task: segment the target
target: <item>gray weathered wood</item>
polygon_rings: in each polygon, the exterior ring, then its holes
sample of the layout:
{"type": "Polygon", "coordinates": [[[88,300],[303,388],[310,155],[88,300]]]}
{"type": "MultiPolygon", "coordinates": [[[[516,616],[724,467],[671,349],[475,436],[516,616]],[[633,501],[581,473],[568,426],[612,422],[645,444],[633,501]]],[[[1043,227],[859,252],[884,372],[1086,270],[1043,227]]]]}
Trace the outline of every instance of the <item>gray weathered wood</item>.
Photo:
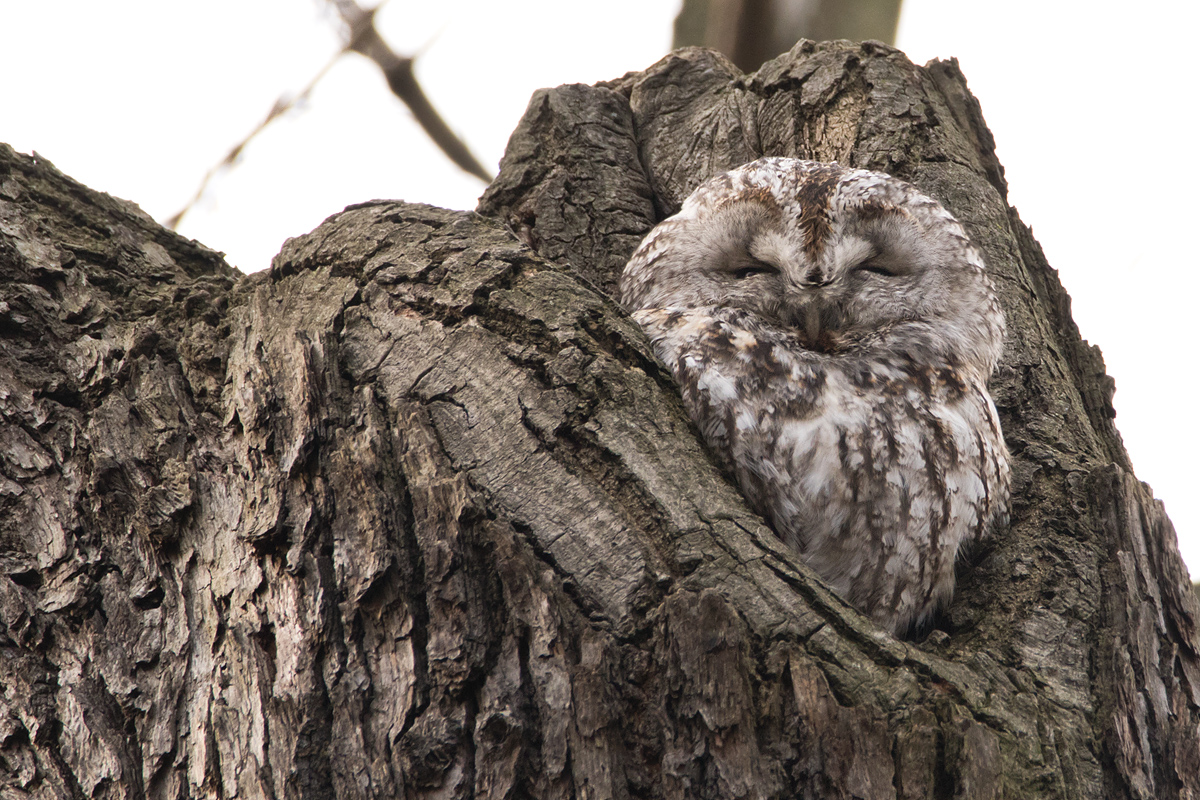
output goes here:
{"type": "Polygon", "coordinates": [[[242,277],[205,248],[161,229],[133,206],[82,188],[44,163],[0,147],[0,741],[0,779],[5,797],[439,797],[1184,798],[1200,793],[1197,610],[1166,514],[1134,476],[1112,421],[1111,381],[1070,320],[1069,300],[1012,208],[981,114],[954,62],[918,67],[882,45],[802,44],[749,77],[708,51],[680,51],[645,71],[596,87],[568,86],[536,93],[477,215],[387,201],[353,207],[286,245],[269,272],[242,277]],[[672,386],[636,327],[607,294],[639,237],[711,172],[764,154],[806,156],[894,172],[943,200],[983,247],[1014,331],[992,388],[1016,462],[1014,521],[969,567],[943,626],[919,644],[892,640],[830,594],[761,524],[698,444],[672,386]]]}

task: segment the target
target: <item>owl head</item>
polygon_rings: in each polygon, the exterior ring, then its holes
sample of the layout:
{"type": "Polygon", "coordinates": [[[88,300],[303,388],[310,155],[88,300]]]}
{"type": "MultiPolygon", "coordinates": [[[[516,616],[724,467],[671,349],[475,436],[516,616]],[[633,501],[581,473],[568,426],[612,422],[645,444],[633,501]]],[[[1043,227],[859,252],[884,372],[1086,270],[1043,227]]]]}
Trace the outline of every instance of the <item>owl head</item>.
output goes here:
{"type": "Polygon", "coordinates": [[[687,197],[680,211],[653,229],[629,261],[621,281],[622,301],[630,311],[648,308],[736,308],[758,315],[764,324],[791,332],[803,348],[831,358],[888,353],[922,363],[948,363],[976,372],[986,381],[1001,353],[1005,322],[980,254],[970,243],[961,225],[938,203],[908,184],[885,174],[790,158],[763,158],[708,180],[687,197]]]}

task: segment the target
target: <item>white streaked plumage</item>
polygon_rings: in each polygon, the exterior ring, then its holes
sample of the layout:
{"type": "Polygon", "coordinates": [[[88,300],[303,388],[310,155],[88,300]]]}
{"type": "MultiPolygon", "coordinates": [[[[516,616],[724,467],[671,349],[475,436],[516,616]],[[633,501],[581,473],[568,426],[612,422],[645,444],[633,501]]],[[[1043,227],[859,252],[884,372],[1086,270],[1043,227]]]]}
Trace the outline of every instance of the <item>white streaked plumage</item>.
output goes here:
{"type": "Polygon", "coordinates": [[[892,176],[800,160],[769,157],[704,182],[684,203],[680,211],[650,232],[624,270],[621,297],[652,340],[656,353],[677,376],[688,408],[710,447],[730,466],[748,500],[836,591],[883,626],[899,634],[923,623],[953,592],[955,559],[962,544],[977,540],[1007,513],[1009,461],[986,384],[1004,344],[1004,318],[980,256],[957,221],[935,201],[892,176]]]}

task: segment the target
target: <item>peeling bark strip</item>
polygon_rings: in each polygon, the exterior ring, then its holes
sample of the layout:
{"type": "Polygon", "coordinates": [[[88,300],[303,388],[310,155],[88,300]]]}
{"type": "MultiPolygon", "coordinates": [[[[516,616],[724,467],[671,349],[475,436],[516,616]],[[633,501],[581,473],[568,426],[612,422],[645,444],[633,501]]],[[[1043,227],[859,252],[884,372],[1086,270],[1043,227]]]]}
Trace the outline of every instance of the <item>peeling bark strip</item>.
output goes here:
{"type": "Polygon", "coordinates": [[[41,162],[0,147],[0,776],[5,797],[970,798],[1185,798],[1199,794],[1197,610],[1163,508],[1133,476],[1111,420],[1111,383],[1069,319],[1069,300],[1011,208],[979,110],[953,62],[919,68],[879,45],[804,44],[747,77],[707,51],[685,51],[604,87],[565,87],[536,94],[481,209],[510,223],[535,252],[480,215],[382,201],[352,208],[285,246],[270,272],[242,277],[206,249],[162,229],[130,204],[88,191],[41,162]],[[1013,333],[993,388],[1015,458],[1014,521],[967,572],[944,628],[920,644],[895,642],[831,595],[754,517],[698,444],[671,383],[633,323],[604,293],[641,234],[711,172],[766,154],[840,160],[912,179],[964,221],[989,258],[1013,333]]]}

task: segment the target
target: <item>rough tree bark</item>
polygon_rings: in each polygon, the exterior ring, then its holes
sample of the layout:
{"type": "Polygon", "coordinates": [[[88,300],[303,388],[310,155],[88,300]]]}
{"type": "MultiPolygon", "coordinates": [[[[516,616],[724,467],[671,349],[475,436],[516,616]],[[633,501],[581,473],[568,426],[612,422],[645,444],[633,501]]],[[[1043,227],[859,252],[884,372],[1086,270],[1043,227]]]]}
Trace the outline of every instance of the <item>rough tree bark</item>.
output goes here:
{"type": "Polygon", "coordinates": [[[806,42],[749,76],[711,52],[687,49],[613,83],[538,91],[477,214],[381,201],[353,207],[285,246],[269,271],[242,277],[210,251],[160,228],[134,207],[76,185],[44,161],[0,148],[0,685],[0,773],[4,797],[1163,798],[1200,794],[1197,610],[1164,509],[1134,477],[1112,420],[1111,382],[1070,319],[1068,298],[1013,209],[980,112],[954,62],[918,67],[884,46],[806,42]],[[986,253],[1013,331],[992,388],[1016,462],[1013,522],[967,570],[943,626],[921,643],[895,641],[838,600],[751,514],[699,445],[669,378],[610,294],[622,263],[643,234],[707,175],[765,154],[811,157],[893,172],[946,202],[986,253]]]}

